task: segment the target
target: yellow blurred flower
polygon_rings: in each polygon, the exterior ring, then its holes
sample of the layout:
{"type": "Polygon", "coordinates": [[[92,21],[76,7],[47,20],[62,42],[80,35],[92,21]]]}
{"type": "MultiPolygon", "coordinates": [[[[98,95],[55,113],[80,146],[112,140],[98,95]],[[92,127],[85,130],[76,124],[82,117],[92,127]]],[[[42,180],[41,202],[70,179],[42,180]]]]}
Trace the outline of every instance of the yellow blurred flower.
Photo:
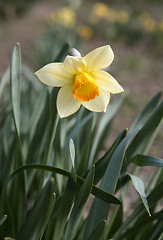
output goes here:
{"type": "Polygon", "coordinates": [[[85,40],[89,40],[93,35],[93,31],[91,27],[84,25],[82,25],[79,29],[79,34],[81,38],[85,40]]]}
{"type": "Polygon", "coordinates": [[[64,8],[61,8],[57,11],[53,11],[46,16],[45,21],[48,24],[52,24],[54,23],[62,25],[65,27],[70,28],[70,29],[74,27],[75,26],[76,16],[76,15],[72,8],[68,7],[62,7],[64,8]]]}
{"type": "Polygon", "coordinates": [[[91,16],[91,20],[92,22],[96,22],[97,20],[97,18],[105,19],[110,22],[118,22],[122,24],[124,24],[129,21],[129,16],[128,12],[123,10],[119,11],[116,10],[107,6],[106,4],[98,2],[99,3],[94,4],[91,16]]]}
{"type": "Polygon", "coordinates": [[[100,2],[96,2],[98,3],[94,4],[92,13],[97,17],[101,18],[105,18],[109,13],[109,7],[105,4],[100,2]]]}
{"type": "Polygon", "coordinates": [[[73,28],[75,25],[76,16],[75,13],[72,8],[66,7],[62,7],[64,8],[61,8],[57,15],[58,21],[61,25],[65,25],[64,26],[69,28],[73,28]]]}
{"type": "Polygon", "coordinates": [[[114,56],[113,52],[110,46],[108,45],[96,49],[92,51],[83,57],[81,57],[80,53],[73,56],[67,56],[63,63],[51,63],[45,66],[39,70],[35,73],[41,82],[47,85],[55,87],[61,87],[58,93],[57,100],[57,107],[58,113],[61,118],[66,117],[76,112],[82,104],[86,108],[91,111],[100,112],[105,112],[110,99],[110,93],[115,94],[122,92],[123,88],[119,84],[110,74],[100,69],[103,69],[107,67],[112,63],[114,56]]]}
{"type": "Polygon", "coordinates": [[[128,12],[123,10],[124,11],[120,11],[118,12],[116,21],[122,24],[124,24],[128,22],[129,20],[129,16],[128,12]]]}
{"type": "Polygon", "coordinates": [[[163,18],[160,23],[158,25],[158,30],[163,32],[163,18]]]}
{"type": "Polygon", "coordinates": [[[143,12],[139,17],[139,19],[142,25],[146,31],[151,32],[155,30],[157,25],[157,22],[152,18],[148,12],[143,12]]]}

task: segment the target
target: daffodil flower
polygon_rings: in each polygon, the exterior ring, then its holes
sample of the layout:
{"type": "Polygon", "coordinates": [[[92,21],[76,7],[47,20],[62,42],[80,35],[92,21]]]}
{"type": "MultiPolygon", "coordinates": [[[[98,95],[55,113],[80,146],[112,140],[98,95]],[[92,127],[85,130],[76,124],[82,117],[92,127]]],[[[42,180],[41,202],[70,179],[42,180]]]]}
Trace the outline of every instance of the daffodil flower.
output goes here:
{"type": "Polygon", "coordinates": [[[55,87],[61,87],[58,93],[57,100],[57,109],[60,117],[66,117],[76,112],[82,104],[86,108],[91,111],[98,112],[105,112],[110,99],[110,93],[115,94],[122,92],[123,88],[119,84],[110,74],[103,70],[100,70],[108,67],[112,63],[114,56],[111,46],[107,45],[102,47],[97,48],[89,53],[82,58],[80,54],[76,54],[76,56],[72,56],[68,55],[65,59],[63,63],[51,63],[45,66],[39,70],[35,73],[40,80],[42,82],[47,85],[55,87]]]}

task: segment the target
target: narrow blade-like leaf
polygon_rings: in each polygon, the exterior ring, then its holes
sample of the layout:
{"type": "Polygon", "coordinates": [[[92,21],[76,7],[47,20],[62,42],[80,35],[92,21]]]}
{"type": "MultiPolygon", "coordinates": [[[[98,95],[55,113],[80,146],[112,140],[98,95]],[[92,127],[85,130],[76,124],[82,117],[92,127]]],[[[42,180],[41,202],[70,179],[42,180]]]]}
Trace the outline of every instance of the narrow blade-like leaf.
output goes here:
{"type": "Polygon", "coordinates": [[[65,234],[64,239],[65,240],[73,239],[75,236],[77,232],[78,227],[82,217],[83,212],[85,208],[89,195],[90,195],[93,183],[95,167],[92,167],[85,181],[81,187],[77,195],[73,209],[69,219],[65,234]]]}
{"type": "Polygon", "coordinates": [[[11,100],[13,111],[14,122],[16,130],[19,136],[20,136],[20,104],[21,86],[21,60],[20,49],[19,44],[18,44],[14,46],[12,54],[11,63],[10,77],[11,91],[11,100]]]}
{"type": "MultiPolygon", "coordinates": [[[[70,175],[71,174],[67,171],[60,168],[58,168],[46,165],[40,164],[29,164],[21,167],[14,171],[10,177],[10,180],[18,173],[22,171],[22,170],[35,169],[41,169],[45,171],[49,171],[51,172],[60,174],[66,177],[69,177],[70,175]]],[[[113,195],[108,192],[103,190],[99,188],[94,185],[93,184],[92,190],[92,194],[96,196],[98,198],[106,202],[116,204],[121,204],[120,200],[113,195]]],[[[77,178],[77,183],[82,184],[83,184],[85,180],[82,178],[78,176],[76,176],[77,178]]]]}
{"type": "Polygon", "coordinates": [[[55,207],[53,211],[50,223],[50,225],[46,234],[48,235],[48,231],[49,232],[51,229],[52,235],[47,237],[47,239],[60,240],[64,234],[65,228],[69,214],[73,204],[75,195],[76,195],[76,185],[75,183],[70,176],[67,183],[66,187],[62,195],[56,200],[55,207]],[[50,230],[49,229],[50,227],[50,230]]]}
{"type": "Polygon", "coordinates": [[[141,179],[138,177],[131,174],[128,174],[131,179],[136,190],[139,194],[146,209],[149,215],[150,216],[151,216],[147,200],[146,196],[145,191],[144,185],[141,179]]]}
{"type": "Polygon", "coordinates": [[[66,56],[66,54],[67,56],[70,48],[70,47],[69,43],[65,43],[57,56],[54,61],[55,62],[62,62],[66,56]]]}
{"type": "Polygon", "coordinates": [[[6,219],[7,219],[7,215],[4,215],[0,220],[0,224],[1,226],[6,219]]]}
{"type": "Polygon", "coordinates": [[[138,116],[134,122],[133,123],[130,129],[130,131],[136,128],[141,125],[150,112],[152,112],[152,110],[156,107],[160,100],[162,93],[160,92],[158,93],[157,93],[147,105],[138,116]]]}
{"type": "Polygon", "coordinates": [[[134,156],[138,153],[144,153],[147,148],[150,141],[161,121],[163,117],[163,100],[157,107],[148,119],[140,130],[135,137],[129,146],[126,153],[127,163],[130,163],[134,156]]]}
{"type": "MultiPolygon", "coordinates": [[[[106,170],[103,178],[100,185],[100,188],[112,194],[114,194],[115,190],[118,180],[122,165],[127,145],[130,139],[136,131],[133,131],[124,138],[117,148],[112,157],[106,170]]],[[[93,203],[87,220],[85,232],[85,237],[89,235],[90,233],[98,223],[100,221],[103,219],[107,219],[108,214],[110,206],[111,205],[99,199],[95,198],[93,203]]]]}
{"type": "Polygon", "coordinates": [[[55,194],[53,193],[54,187],[54,180],[53,178],[49,181],[48,181],[43,190],[38,200],[30,211],[26,218],[24,223],[18,234],[16,239],[19,240],[37,240],[41,239],[42,236],[44,232],[49,219],[52,211],[53,209],[55,198],[55,194]]]}
{"type": "Polygon", "coordinates": [[[75,182],[78,181],[76,179],[75,164],[75,147],[74,143],[72,139],[70,139],[69,143],[69,147],[70,155],[72,168],[71,166],[71,172],[70,172],[72,177],[75,182]]]}
{"type": "Polygon", "coordinates": [[[75,165],[74,160],[75,162],[75,147],[74,143],[72,139],[70,139],[69,144],[70,155],[71,157],[72,164],[73,168],[75,165]]]}
{"type": "Polygon", "coordinates": [[[138,154],[134,157],[133,161],[136,165],[141,166],[154,166],[163,167],[163,159],[158,158],[150,156],[138,154]]]}
{"type": "Polygon", "coordinates": [[[114,152],[122,140],[123,140],[127,133],[127,129],[126,129],[121,132],[121,133],[110,148],[103,157],[99,159],[95,164],[95,169],[96,169],[95,173],[94,184],[97,184],[99,181],[103,176],[107,167],[112,156],[114,152]]]}
{"type": "Polygon", "coordinates": [[[106,220],[101,220],[103,221],[99,221],[101,222],[96,226],[94,230],[87,239],[88,240],[100,240],[104,233],[105,228],[106,224],[106,220]]]}
{"type": "Polygon", "coordinates": [[[105,114],[101,120],[97,130],[97,132],[94,138],[93,144],[91,150],[89,161],[89,164],[87,165],[91,166],[95,158],[96,154],[98,151],[98,150],[102,144],[104,140],[104,134],[106,134],[106,130],[111,122],[111,121],[115,115],[122,103],[123,99],[123,97],[121,96],[115,100],[113,103],[108,106],[106,114],[105,114]]]}

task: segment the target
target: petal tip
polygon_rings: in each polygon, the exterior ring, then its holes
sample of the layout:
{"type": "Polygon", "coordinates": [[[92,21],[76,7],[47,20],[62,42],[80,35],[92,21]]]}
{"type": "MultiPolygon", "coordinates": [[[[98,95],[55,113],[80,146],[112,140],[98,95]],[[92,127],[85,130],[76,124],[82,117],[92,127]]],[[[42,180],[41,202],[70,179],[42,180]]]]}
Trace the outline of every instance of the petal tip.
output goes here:
{"type": "Polygon", "coordinates": [[[58,114],[61,119],[65,117],[66,116],[63,116],[58,113],[58,114]]]}
{"type": "Polygon", "coordinates": [[[120,92],[124,92],[124,90],[122,86],[120,86],[120,92]]]}
{"type": "Polygon", "coordinates": [[[40,69],[38,70],[35,72],[34,71],[34,75],[35,75],[40,79],[39,75],[40,76],[41,69],[40,69]]]}
{"type": "Polygon", "coordinates": [[[108,103],[105,107],[103,112],[106,113],[107,112],[107,108],[109,104],[109,101],[108,103]]]}
{"type": "Polygon", "coordinates": [[[39,71],[37,71],[33,74],[38,77],[38,73],[37,72],[39,71]]]}
{"type": "Polygon", "coordinates": [[[108,53],[112,59],[111,63],[109,64],[111,64],[114,59],[114,53],[110,45],[107,45],[108,51],[108,53]]]}

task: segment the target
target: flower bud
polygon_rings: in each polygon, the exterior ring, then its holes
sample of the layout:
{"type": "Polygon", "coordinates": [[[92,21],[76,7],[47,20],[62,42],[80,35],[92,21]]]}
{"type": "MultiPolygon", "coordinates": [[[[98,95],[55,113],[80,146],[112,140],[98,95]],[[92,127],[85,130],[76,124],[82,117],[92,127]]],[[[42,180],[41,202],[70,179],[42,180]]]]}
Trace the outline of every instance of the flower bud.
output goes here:
{"type": "Polygon", "coordinates": [[[79,51],[75,48],[73,48],[69,51],[68,55],[76,57],[81,57],[81,55],[79,51]]]}

